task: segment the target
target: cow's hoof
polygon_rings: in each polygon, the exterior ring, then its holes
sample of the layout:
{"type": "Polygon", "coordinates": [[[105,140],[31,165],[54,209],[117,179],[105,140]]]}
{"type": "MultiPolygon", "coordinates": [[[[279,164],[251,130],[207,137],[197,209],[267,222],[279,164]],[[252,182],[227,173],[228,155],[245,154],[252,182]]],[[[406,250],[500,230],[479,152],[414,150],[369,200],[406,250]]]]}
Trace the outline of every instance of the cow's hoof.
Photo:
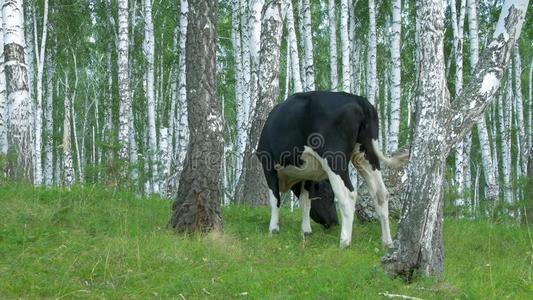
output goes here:
{"type": "Polygon", "coordinates": [[[309,232],[305,231],[302,231],[302,235],[304,239],[307,237],[311,236],[312,232],[313,231],[307,231],[309,232]]]}
{"type": "Polygon", "coordinates": [[[384,242],[382,243],[382,247],[386,250],[393,248],[393,244],[392,242],[388,243],[384,242]]]}
{"type": "Polygon", "coordinates": [[[341,240],[340,243],[340,248],[343,249],[348,248],[350,246],[351,242],[349,241],[345,241],[341,240]]]}
{"type": "Polygon", "coordinates": [[[278,234],[279,232],[279,228],[273,228],[269,230],[270,235],[278,234]]]}

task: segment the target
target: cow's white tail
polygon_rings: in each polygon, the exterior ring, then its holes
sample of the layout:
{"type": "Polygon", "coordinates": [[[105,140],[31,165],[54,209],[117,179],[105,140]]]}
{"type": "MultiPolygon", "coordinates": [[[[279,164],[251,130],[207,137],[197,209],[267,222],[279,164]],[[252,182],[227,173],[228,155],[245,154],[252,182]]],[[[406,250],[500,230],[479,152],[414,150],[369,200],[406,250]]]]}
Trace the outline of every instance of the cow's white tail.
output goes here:
{"type": "Polygon", "coordinates": [[[395,168],[399,168],[407,163],[409,157],[409,153],[404,153],[391,157],[384,155],[381,151],[377,140],[372,140],[372,143],[373,149],[375,153],[378,157],[380,161],[381,161],[387,166],[395,168]]]}

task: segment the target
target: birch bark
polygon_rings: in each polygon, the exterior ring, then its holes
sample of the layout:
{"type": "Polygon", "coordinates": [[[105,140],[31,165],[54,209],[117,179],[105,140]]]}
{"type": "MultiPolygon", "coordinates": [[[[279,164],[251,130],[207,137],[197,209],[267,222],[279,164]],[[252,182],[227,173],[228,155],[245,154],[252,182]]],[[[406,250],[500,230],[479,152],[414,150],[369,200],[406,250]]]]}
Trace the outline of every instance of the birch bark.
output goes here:
{"type": "MultiPolygon", "coordinates": [[[[154,91],[155,86],[154,82],[154,32],[152,16],[152,0],[144,0],[144,18],[145,24],[143,50],[146,57],[147,65],[145,76],[146,76],[146,93],[147,105],[148,127],[148,145],[151,170],[151,177],[153,181],[153,193],[158,194],[159,192],[159,181],[161,180],[158,169],[158,159],[156,123],[156,101],[154,91]]],[[[127,122],[124,126],[128,126],[127,122]]]]}
{"type": "Polygon", "coordinates": [[[506,65],[509,61],[511,50],[519,36],[528,5],[528,0],[509,0],[504,3],[496,29],[490,42],[474,72],[471,80],[454,102],[448,105],[449,95],[445,87],[445,71],[443,49],[443,25],[444,11],[441,0],[427,0],[418,2],[416,7],[417,49],[417,66],[418,78],[416,118],[408,167],[408,175],[406,191],[402,195],[403,206],[394,247],[382,261],[389,274],[393,276],[403,276],[410,280],[415,270],[419,270],[425,275],[441,275],[443,271],[442,218],[442,187],[447,156],[454,145],[466,136],[475,122],[487,107],[498,88],[506,65]]]}
{"type": "Polygon", "coordinates": [[[310,0],[301,0],[302,2],[303,25],[304,31],[303,29],[304,34],[302,38],[304,43],[304,56],[305,78],[305,84],[304,91],[311,91],[315,90],[315,77],[314,72],[313,51],[312,30],[311,11],[310,0]]]}
{"type": "MultiPolygon", "coordinates": [[[[499,193],[499,186],[494,173],[494,169],[491,151],[490,141],[484,114],[479,119],[476,124],[478,132],[478,136],[480,147],[483,170],[486,185],[485,188],[485,199],[494,200],[498,199],[499,193]]],[[[477,0],[467,0],[468,11],[470,46],[470,64],[472,71],[478,63],[479,57],[479,41],[478,32],[477,9],[477,0]]],[[[494,140],[497,136],[493,136],[494,140]]]]}
{"type": "Polygon", "coordinates": [[[33,173],[34,165],[33,161],[32,122],[32,103],[29,91],[29,80],[24,48],[25,44],[23,8],[21,0],[4,0],[2,7],[2,16],[4,40],[4,62],[9,118],[7,130],[7,143],[9,147],[16,155],[16,162],[9,162],[7,173],[12,179],[18,180],[23,179],[29,182],[33,182],[33,173]]]}
{"type": "Polygon", "coordinates": [[[328,0],[328,13],[329,29],[330,59],[330,87],[332,91],[337,91],[339,87],[338,84],[337,51],[337,47],[336,14],[336,9],[335,0],[328,0]]]}
{"type": "Polygon", "coordinates": [[[394,0],[392,4],[392,16],[391,39],[391,84],[390,91],[391,95],[390,106],[390,122],[388,138],[388,152],[391,153],[398,149],[399,140],[400,118],[401,92],[401,60],[400,53],[401,31],[401,0],[394,0]]]}
{"type": "Polygon", "coordinates": [[[374,105],[376,101],[377,70],[376,59],[377,52],[376,29],[376,11],[375,4],[374,0],[368,0],[369,10],[369,40],[367,56],[368,67],[367,68],[367,97],[370,103],[374,105]]]}

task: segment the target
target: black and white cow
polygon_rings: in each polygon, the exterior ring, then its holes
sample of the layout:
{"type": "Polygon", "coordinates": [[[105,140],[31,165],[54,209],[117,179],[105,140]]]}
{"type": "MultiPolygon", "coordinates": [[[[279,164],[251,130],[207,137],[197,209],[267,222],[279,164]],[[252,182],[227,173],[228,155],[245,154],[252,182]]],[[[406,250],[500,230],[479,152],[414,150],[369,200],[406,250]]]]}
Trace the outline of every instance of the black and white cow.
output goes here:
{"type": "Polygon", "coordinates": [[[392,243],[389,226],[388,213],[388,194],[380,172],[380,161],[392,166],[401,164],[407,155],[390,158],[383,155],[378,146],[378,117],[376,109],[365,98],[341,92],[308,92],[295,94],[273,108],[266,121],[258,143],[257,154],[262,164],[265,176],[270,192],[271,218],[269,228],[270,233],[279,232],[279,218],[280,192],[291,190],[299,199],[303,214],[302,231],[304,235],[311,233],[310,218],[311,203],[309,191],[313,183],[328,179],[331,185],[341,213],[341,226],[340,247],[347,247],[351,244],[352,227],[357,193],[350,180],[348,167],[350,162],[354,165],[369,187],[382,228],[382,241],[386,246],[392,243]]]}

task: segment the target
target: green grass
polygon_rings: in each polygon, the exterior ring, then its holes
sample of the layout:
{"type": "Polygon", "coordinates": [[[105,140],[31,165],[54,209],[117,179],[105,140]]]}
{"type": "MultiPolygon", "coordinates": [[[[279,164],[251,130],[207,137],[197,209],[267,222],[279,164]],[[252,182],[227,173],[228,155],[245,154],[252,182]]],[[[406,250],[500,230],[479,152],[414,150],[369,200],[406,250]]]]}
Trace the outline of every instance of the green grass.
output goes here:
{"type": "Polygon", "coordinates": [[[0,186],[0,298],[110,298],[131,299],[164,298],[186,299],[205,298],[259,298],[282,299],[293,298],[380,299],[379,293],[384,291],[429,299],[489,299],[524,299],[533,295],[532,268],[532,247],[527,228],[507,223],[495,224],[488,221],[446,220],[445,228],[446,270],[442,280],[420,279],[409,285],[387,277],[381,267],[380,229],[377,224],[354,226],[353,246],[343,250],[338,248],[339,228],[327,232],[312,223],[314,234],[304,243],[300,236],[300,213],[282,210],[279,236],[268,237],[269,210],[264,208],[231,207],[224,209],[224,233],[214,233],[203,236],[181,236],[164,229],[170,214],[170,202],[155,198],[139,198],[127,193],[107,191],[97,187],[76,187],[72,191],[36,189],[18,185],[0,186]]]}

